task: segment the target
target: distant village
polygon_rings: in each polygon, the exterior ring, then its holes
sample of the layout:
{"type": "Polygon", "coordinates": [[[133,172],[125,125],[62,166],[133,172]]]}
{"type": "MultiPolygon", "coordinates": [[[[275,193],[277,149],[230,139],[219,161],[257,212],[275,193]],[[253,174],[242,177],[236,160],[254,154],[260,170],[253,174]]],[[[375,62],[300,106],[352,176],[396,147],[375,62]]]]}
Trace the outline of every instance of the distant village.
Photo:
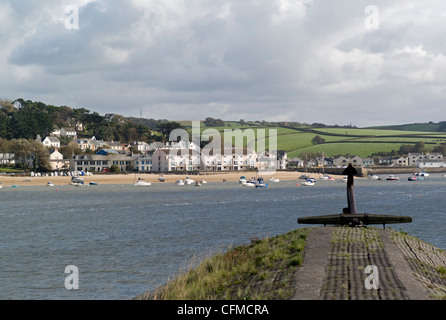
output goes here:
{"type": "Polygon", "coordinates": [[[327,157],[318,157],[311,159],[305,164],[304,160],[297,158],[287,159],[287,168],[301,168],[306,167],[311,168],[318,167],[339,168],[343,168],[351,164],[355,167],[360,168],[366,168],[379,166],[386,167],[415,167],[424,169],[427,168],[446,168],[446,160],[442,153],[428,153],[409,153],[406,155],[396,157],[388,156],[381,156],[376,159],[370,158],[363,158],[356,156],[348,157],[342,156],[325,158],[327,157]]]}
{"type": "MultiPolygon", "coordinates": [[[[55,128],[49,136],[43,138],[39,136],[35,139],[49,151],[49,160],[51,168],[54,172],[72,171],[86,173],[127,172],[158,173],[205,171],[233,171],[266,170],[273,168],[277,170],[300,170],[304,168],[344,168],[350,163],[356,167],[363,168],[378,166],[400,167],[437,168],[446,167],[446,160],[441,153],[410,153],[405,156],[394,157],[364,158],[356,156],[348,157],[344,156],[334,157],[316,157],[312,159],[288,158],[286,151],[279,151],[272,157],[259,155],[253,149],[229,147],[217,152],[203,153],[199,146],[191,142],[161,142],[157,141],[150,143],[142,141],[136,141],[126,144],[115,141],[103,141],[94,137],[88,138],[78,138],[75,128],[55,128]],[[82,153],[66,158],[58,151],[61,147],[61,141],[74,141],[82,153]]],[[[0,164],[5,165],[14,165],[15,161],[13,154],[0,154],[0,164]]],[[[32,167],[31,158],[27,166],[32,167]]]]}

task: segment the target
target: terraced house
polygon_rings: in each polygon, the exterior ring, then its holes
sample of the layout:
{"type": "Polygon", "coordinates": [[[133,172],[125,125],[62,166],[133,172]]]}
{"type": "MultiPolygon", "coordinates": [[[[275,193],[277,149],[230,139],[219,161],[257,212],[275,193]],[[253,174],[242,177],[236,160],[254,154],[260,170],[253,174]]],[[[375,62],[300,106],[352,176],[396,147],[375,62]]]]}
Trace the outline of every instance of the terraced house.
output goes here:
{"type": "Polygon", "coordinates": [[[112,165],[116,165],[124,172],[133,169],[135,159],[136,158],[128,155],[118,154],[112,154],[108,155],[83,155],[73,156],[70,161],[70,170],[74,171],[93,172],[102,172],[106,171],[110,169],[112,165]]]}
{"type": "Polygon", "coordinates": [[[362,158],[358,156],[351,157],[347,157],[341,156],[340,157],[334,158],[333,161],[333,166],[338,167],[344,167],[350,164],[350,163],[355,167],[364,167],[373,166],[375,161],[371,158],[362,158]]]}

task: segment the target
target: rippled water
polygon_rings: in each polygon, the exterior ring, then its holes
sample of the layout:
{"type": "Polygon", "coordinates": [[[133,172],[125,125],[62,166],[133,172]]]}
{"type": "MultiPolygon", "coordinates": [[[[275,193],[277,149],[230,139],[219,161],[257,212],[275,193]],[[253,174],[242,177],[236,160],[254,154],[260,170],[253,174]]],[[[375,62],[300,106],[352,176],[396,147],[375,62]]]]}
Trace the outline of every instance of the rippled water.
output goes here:
{"type": "MultiPolygon", "coordinates": [[[[275,236],[304,226],[297,224],[297,218],[312,215],[340,213],[346,205],[345,182],[319,181],[315,187],[296,186],[296,181],[273,183],[269,188],[254,189],[240,186],[236,183],[209,183],[200,187],[157,183],[147,188],[119,185],[39,187],[4,188],[0,190],[0,299],[128,299],[163,284],[181,268],[188,264],[194,255],[201,255],[233,245],[249,243],[251,237],[275,236]],[[66,277],[65,268],[69,264],[79,268],[79,290],[66,290],[64,282],[66,277]]],[[[396,230],[401,229],[438,247],[446,249],[445,227],[446,221],[446,178],[434,174],[425,181],[409,182],[406,176],[401,176],[401,182],[356,180],[355,188],[358,211],[362,212],[413,216],[413,223],[393,225],[396,230]]]]}

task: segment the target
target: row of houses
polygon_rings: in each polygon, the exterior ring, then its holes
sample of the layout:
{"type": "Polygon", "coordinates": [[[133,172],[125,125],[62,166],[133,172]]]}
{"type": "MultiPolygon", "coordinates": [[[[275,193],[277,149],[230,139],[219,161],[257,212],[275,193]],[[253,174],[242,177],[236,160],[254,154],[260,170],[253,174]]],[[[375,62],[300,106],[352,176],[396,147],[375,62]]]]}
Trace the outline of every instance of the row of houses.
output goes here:
{"type": "Polygon", "coordinates": [[[273,157],[265,156],[259,156],[255,151],[244,148],[226,148],[220,152],[207,152],[193,145],[187,148],[169,147],[158,148],[139,155],[112,153],[106,154],[103,152],[93,155],[83,155],[73,156],[70,160],[68,165],[70,170],[89,172],[102,172],[106,171],[113,165],[118,166],[122,171],[135,170],[139,172],[167,172],[180,171],[184,172],[191,171],[239,171],[259,169],[266,170],[269,168],[278,169],[285,169],[284,163],[286,163],[286,152],[281,152],[273,157]]]}
{"type": "Polygon", "coordinates": [[[409,166],[416,166],[421,168],[432,167],[446,167],[446,161],[442,153],[410,153],[406,156],[394,157],[382,157],[378,160],[380,165],[396,166],[402,166],[400,167],[409,166]]]}
{"type": "Polygon", "coordinates": [[[299,158],[292,158],[288,160],[288,167],[294,167],[301,168],[306,166],[309,167],[336,167],[340,168],[345,167],[351,164],[356,167],[369,167],[375,165],[375,162],[373,158],[362,158],[358,156],[347,157],[341,156],[339,157],[318,157],[305,161],[299,158]]]}
{"type": "Polygon", "coordinates": [[[288,160],[288,165],[292,167],[304,167],[305,165],[308,167],[334,167],[341,168],[351,164],[356,167],[369,167],[378,165],[396,167],[410,167],[408,166],[423,168],[439,168],[446,167],[446,160],[441,153],[409,153],[408,155],[395,157],[379,157],[376,161],[372,158],[362,158],[357,156],[347,157],[344,156],[327,158],[323,157],[319,157],[306,162],[298,158],[293,158],[288,160]]]}

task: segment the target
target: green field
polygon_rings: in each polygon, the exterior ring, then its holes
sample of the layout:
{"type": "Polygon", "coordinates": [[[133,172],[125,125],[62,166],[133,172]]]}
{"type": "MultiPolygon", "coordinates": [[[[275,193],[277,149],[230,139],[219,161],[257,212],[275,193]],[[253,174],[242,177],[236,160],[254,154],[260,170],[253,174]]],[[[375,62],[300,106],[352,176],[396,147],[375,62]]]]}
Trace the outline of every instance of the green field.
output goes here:
{"type": "MultiPolygon", "coordinates": [[[[277,134],[278,150],[283,150],[288,151],[288,158],[299,157],[306,153],[324,152],[326,156],[349,155],[355,155],[363,157],[367,157],[378,152],[388,152],[399,150],[402,145],[414,145],[420,141],[424,142],[427,149],[430,150],[436,146],[446,142],[446,132],[420,131],[397,130],[374,128],[314,128],[309,126],[291,127],[267,127],[256,124],[249,124],[242,126],[235,122],[226,122],[226,127],[207,128],[201,124],[201,132],[207,129],[216,129],[223,135],[225,129],[239,129],[246,134],[251,130],[257,138],[257,130],[265,130],[266,135],[265,144],[267,150],[269,145],[268,134],[272,130],[277,130],[277,134]],[[315,136],[319,136],[324,139],[324,143],[315,145],[311,141],[315,136]]],[[[186,128],[190,129],[190,121],[188,126],[183,122],[186,128]]],[[[243,145],[246,146],[246,138],[243,145]]]]}

